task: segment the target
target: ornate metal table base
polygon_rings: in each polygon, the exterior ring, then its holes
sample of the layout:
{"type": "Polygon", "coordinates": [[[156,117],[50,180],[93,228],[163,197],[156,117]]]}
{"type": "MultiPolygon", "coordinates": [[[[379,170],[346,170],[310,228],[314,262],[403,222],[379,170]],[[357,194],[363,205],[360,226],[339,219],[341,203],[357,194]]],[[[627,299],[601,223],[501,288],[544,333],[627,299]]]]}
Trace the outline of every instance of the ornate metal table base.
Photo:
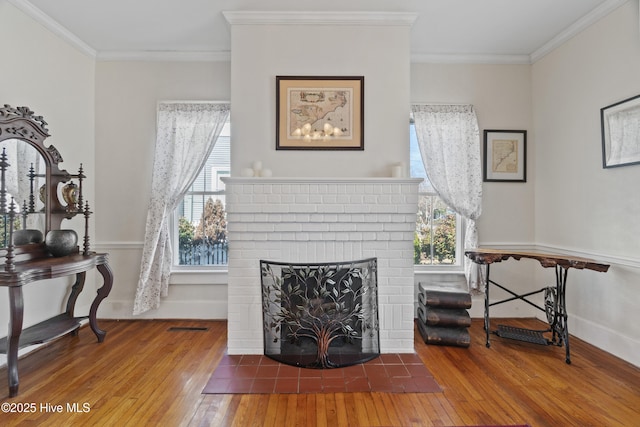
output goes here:
{"type": "Polygon", "coordinates": [[[490,348],[490,333],[506,338],[544,345],[555,345],[560,346],[565,345],[566,353],[565,362],[571,364],[570,357],[569,336],[567,324],[568,313],[567,315],[565,292],[568,269],[556,265],[556,286],[548,287],[524,294],[518,294],[490,279],[490,265],[487,263],[487,284],[485,295],[484,325],[486,333],[486,347],[490,348]],[[489,307],[511,301],[521,300],[546,313],[549,329],[536,330],[517,328],[498,324],[498,330],[491,331],[490,326],[489,307]],[[491,303],[489,301],[489,284],[496,286],[512,295],[513,297],[491,303]],[[542,307],[528,300],[527,297],[544,292],[546,306],[542,307]],[[543,333],[552,332],[551,339],[546,338],[543,333]]]}

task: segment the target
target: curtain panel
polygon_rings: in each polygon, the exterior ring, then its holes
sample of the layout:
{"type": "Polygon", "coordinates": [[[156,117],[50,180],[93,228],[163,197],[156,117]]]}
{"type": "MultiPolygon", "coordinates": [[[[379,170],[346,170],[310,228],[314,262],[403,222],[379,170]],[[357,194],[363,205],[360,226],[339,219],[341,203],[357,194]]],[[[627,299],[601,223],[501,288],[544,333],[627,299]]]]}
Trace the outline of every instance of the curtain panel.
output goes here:
{"type": "MultiPolygon", "coordinates": [[[[482,167],[479,128],[474,108],[470,105],[413,105],[412,110],[420,153],[429,179],[435,191],[442,200],[457,213],[466,219],[464,250],[477,247],[478,239],[476,222],[482,212],[482,167]]],[[[463,260],[466,279],[470,290],[483,290],[478,267],[465,256],[463,260]]]]}
{"type": "Polygon", "coordinates": [[[133,314],[137,315],[159,307],[161,298],[167,296],[173,254],[170,238],[171,216],[201,170],[213,148],[216,140],[228,118],[230,109],[229,104],[213,103],[159,103],[157,114],[157,130],[150,200],[148,210],[140,274],[134,304],[133,314]]]}

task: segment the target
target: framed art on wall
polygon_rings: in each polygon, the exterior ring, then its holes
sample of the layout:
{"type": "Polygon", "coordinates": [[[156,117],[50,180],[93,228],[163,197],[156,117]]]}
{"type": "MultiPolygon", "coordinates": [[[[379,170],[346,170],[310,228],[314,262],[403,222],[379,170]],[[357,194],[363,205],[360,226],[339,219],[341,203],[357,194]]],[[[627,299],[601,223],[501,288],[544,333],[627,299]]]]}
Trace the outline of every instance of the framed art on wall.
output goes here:
{"type": "Polygon", "coordinates": [[[526,182],[526,130],[484,130],[484,182],[526,182]]]}
{"type": "Polygon", "coordinates": [[[364,76],[333,77],[304,76],[276,76],[276,150],[364,150],[364,76]]]}
{"type": "Polygon", "coordinates": [[[640,164],[640,95],[607,106],[601,109],[601,128],[602,138],[603,168],[610,168],[636,164],[640,164]]]}

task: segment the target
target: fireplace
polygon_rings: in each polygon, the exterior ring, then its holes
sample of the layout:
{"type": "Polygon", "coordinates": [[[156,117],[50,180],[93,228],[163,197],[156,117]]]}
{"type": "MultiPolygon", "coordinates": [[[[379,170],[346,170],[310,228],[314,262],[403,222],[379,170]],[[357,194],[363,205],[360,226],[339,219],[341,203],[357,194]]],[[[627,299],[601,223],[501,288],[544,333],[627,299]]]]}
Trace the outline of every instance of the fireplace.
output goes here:
{"type": "Polygon", "coordinates": [[[356,261],[313,264],[260,261],[264,341],[264,354],[277,361],[296,366],[310,368],[335,368],[366,362],[380,355],[377,290],[377,258],[356,261]]]}
{"type": "Polygon", "coordinates": [[[414,341],[414,303],[416,299],[413,265],[413,241],[418,203],[418,186],[421,180],[408,178],[293,178],[265,177],[253,178],[233,177],[223,179],[226,185],[226,203],[229,245],[228,260],[228,333],[227,350],[229,354],[264,354],[266,344],[263,327],[260,260],[270,260],[281,263],[329,263],[377,258],[377,279],[379,353],[412,353],[414,341]]]}

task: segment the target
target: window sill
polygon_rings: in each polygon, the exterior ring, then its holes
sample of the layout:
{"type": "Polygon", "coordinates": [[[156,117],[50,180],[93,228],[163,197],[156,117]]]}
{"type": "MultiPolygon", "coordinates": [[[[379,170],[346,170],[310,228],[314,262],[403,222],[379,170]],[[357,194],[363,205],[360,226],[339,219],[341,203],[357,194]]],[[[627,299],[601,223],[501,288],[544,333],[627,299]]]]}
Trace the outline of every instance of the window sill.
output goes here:
{"type": "Polygon", "coordinates": [[[464,266],[451,265],[449,266],[414,266],[414,274],[424,274],[426,275],[439,274],[451,275],[455,274],[460,275],[464,275],[464,266]]]}
{"type": "Polygon", "coordinates": [[[199,268],[195,269],[177,269],[171,271],[170,282],[171,285],[183,285],[187,284],[192,285],[226,285],[228,282],[228,271],[226,268],[222,269],[214,269],[199,268]]]}

